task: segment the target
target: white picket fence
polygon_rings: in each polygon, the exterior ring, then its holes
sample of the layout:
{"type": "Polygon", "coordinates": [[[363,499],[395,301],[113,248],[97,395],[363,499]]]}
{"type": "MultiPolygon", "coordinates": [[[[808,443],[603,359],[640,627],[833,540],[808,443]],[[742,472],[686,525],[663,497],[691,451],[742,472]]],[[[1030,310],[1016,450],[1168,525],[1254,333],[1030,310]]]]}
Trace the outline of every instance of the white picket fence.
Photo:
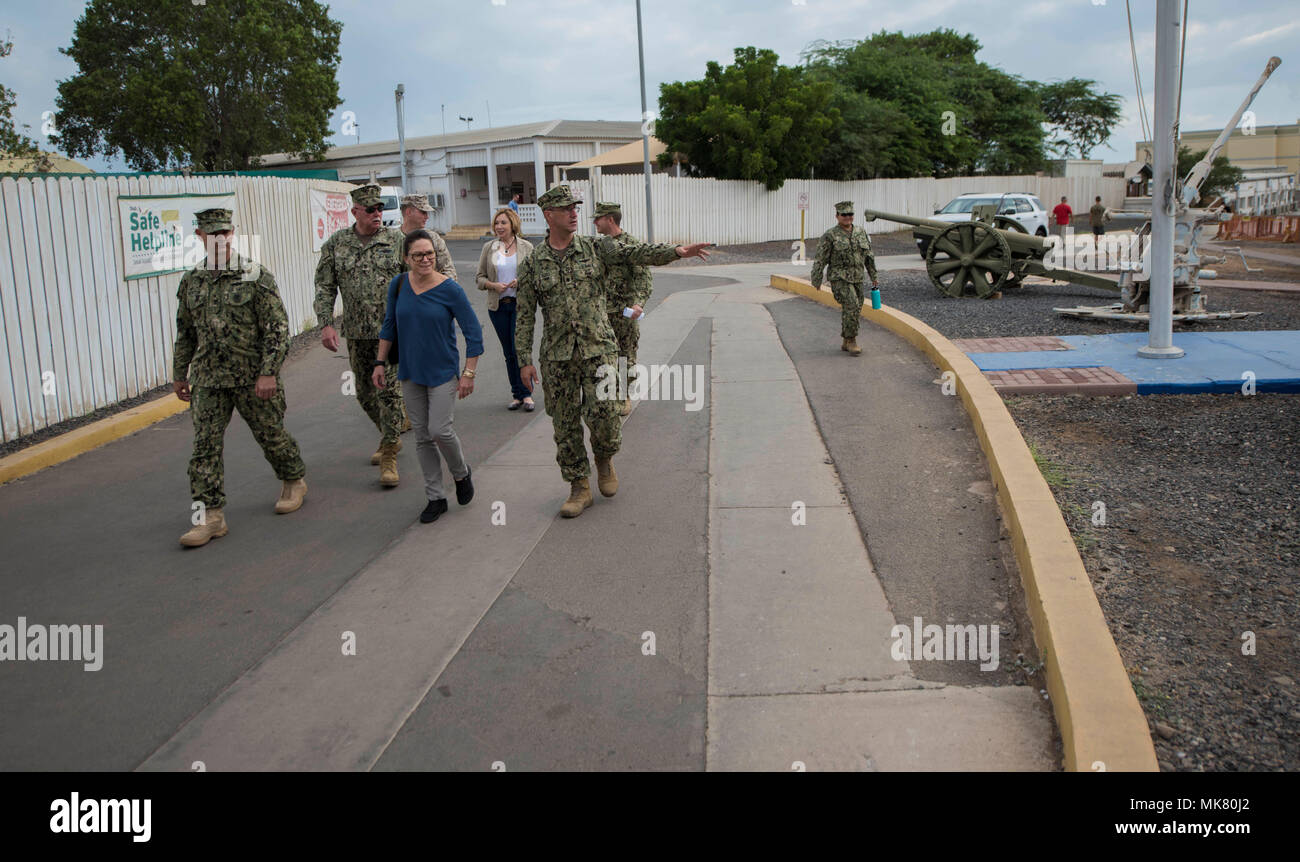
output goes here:
{"type": "Polygon", "coordinates": [[[0,440],[6,441],[133,397],[170,381],[175,332],[176,292],[182,273],[125,280],[118,200],[120,195],[235,194],[235,233],[254,238],[260,262],[275,275],[294,335],[313,323],[313,275],[318,254],[312,252],[309,188],[346,192],[351,185],[323,180],[269,177],[87,176],[0,178],[0,364],[0,440]]]}
{"type": "MultiPolygon", "coordinates": [[[[758,182],[673,177],[658,173],[650,179],[656,242],[708,241],[726,245],[798,238],[800,233],[799,195],[806,192],[809,203],[805,226],[806,236],[815,237],[834,224],[834,203],[851,199],[858,210],[871,209],[923,218],[965,192],[1024,192],[1038,196],[1049,212],[1064,194],[1075,211],[1086,212],[1098,194],[1111,209],[1123,209],[1125,186],[1120,178],[1058,178],[1033,176],[882,179],[847,182],[816,180],[788,180],[780,190],[769,192],[758,182]]],[[[623,228],[639,237],[646,238],[644,175],[611,175],[569,184],[584,195],[581,224],[591,233],[591,200],[619,202],[623,209],[623,228]]],[[[898,231],[902,225],[884,221],[866,222],[856,219],[869,233],[898,231]]]]}

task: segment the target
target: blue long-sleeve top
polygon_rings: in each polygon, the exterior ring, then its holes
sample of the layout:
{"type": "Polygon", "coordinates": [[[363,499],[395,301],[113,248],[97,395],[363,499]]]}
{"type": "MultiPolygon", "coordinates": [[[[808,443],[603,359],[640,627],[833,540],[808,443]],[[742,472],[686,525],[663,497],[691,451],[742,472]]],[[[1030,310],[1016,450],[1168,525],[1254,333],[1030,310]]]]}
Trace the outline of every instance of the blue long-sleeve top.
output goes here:
{"type": "Polygon", "coordinates": [[[394,343],[398,353],[398,379],[432,387],[441,385],[459,376],[459,353],[454,324],[459,324],[465,337],[467,358],[481,355],[484,351],[481,326],[463,289],[455,280],[449,279],[422,294],[415,294],[407,272],[392,278],[388,288],[385,318],[379,337],[394,343]]]}

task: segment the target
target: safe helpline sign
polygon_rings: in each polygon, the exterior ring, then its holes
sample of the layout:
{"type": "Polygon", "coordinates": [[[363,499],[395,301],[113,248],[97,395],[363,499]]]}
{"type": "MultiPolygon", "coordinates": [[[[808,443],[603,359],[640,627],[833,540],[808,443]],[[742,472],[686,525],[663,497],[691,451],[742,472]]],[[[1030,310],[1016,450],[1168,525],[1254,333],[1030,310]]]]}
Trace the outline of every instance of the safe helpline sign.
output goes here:
{"type": "Polygon", "coordinates": [[[124,276],[127,280],[150,277],[189,269],[196,265],[186,259],[185,248],[194,245],[195,213],[211,208],[234,209],[236,195],[229,193],[216,195],[122,196],[118,200],[123,246],[124,276]]]}

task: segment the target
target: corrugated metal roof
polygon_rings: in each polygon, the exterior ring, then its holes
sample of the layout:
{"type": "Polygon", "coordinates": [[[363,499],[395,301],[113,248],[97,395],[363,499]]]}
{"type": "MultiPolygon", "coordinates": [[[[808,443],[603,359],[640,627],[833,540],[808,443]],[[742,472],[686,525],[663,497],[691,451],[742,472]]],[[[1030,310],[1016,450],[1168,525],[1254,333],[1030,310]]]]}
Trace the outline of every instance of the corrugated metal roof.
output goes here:
{"type": "MultiPolygon", "coordinates": [[[[584,121],[551,120],[540,122],[463,131],[439,135],[407,137],[406,150],[468,147],[536,137],[598,139],[624,139],[641,137],[641,124],[636,121],[584,121]]],[[[326,160],[388,155],[398,153],[398,141],[394,140],[329,148],[324,156],[326,160]]],[[[298,158],[282,153],[263,155],[263,165],[271,165],[302,162],[298,158]]]]}

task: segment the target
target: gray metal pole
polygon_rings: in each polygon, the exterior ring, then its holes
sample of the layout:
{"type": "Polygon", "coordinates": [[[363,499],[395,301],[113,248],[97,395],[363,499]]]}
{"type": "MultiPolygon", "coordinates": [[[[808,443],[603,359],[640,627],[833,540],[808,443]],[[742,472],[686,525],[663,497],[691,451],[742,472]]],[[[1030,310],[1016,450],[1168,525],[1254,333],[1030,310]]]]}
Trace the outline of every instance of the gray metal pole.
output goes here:
{"type": "Polygon", "coordinates": [[[651,171],[649,157],[649,136],[646,124],[649,120],[646,95],[641,7],[640,0],[636,2],[641,95],[643,142],[643,155],[645,182],[647,227],[647,242],[654,243],[654,236],[651,191],[651,171]]]}
{"type": "Polygon", "coordinates": [[[400,180],[403,195],[408,193],[407,178],[407,168],[405,156],[404,133],[404,112],[403,107],[404,85],[399,83],[395,91],[398,138],[399,142],[400,180]]]}
{"type": "Polygon", "coordinates": [[[1149,295],[1149,343],[1138,350],[1138,356],[1156,359],[1179,358],[1185,351],[1172,345],[1173,273],[1175,210],[1179,196],[1174,135],[1174,114],[1177,98],[1180,17],[1179,0],[1157,0],[1155,52],[1155,100],[1153,142],[1154,149],[1151,251],[1151,277],[1149,295]]]}

